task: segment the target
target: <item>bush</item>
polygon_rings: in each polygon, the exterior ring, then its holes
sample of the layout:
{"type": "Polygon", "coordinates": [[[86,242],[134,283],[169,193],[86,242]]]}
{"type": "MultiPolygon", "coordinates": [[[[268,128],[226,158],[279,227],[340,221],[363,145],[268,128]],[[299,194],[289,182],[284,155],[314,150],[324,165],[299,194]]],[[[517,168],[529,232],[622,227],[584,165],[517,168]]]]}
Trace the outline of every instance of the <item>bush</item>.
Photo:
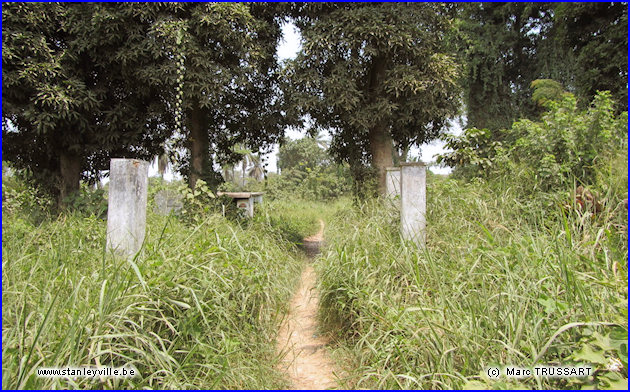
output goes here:
{"type": "Polygon", "coordinates": [[[556,190],[572,186],[574,182],[595,185],[597,180],[595,174],[599,168],[607,165],[609,161],[620,155],[627,155],[627,111],[615,117],[612,99],[609,92],[600,92],[594,99],[590,107],[584,111],[579,110],[574,95],[564,94],[561,100],[547,102],[548,112],[542,116],[541,121],[521,120],[514,123],[511,129],[501,132],[501,140],[488,130],[468,129],[459,137],[449,137],[446,147],[454,150],[439,157],[438,162],[453,166],[459,175],[466,178],[480,177],[491,178],[502,176],[511,177],[518,175],[518,182],[528,185],[524,189],[534,192],[556,190]]]}
{"type": "Polygon", "coordinates": [[[90,187],[85,184],[81,184],[79,191],[72,194],[64,200],[65,208],[69,211],[76,212],[83,215],[89,215],[101,218],[102,219],[106,219],[108,206],[107,193],[104,189],[90,189],[90,187]]]}
{"type": "Polygon", "coordinates": [[[29,185],[28,176],[25,172],[13,170],[8,162],[3,162],[2,189],[2,206],[3,218],[5,214],[18,215],[35,223],[40,222],[48,217],[54,205],[53,199],[46,193],[41,191],[36,188],[29,185]]]}
{"type": "Polygon", "coordinates": [[[264,190],[270,198],[286,199],[331,200],[350,194],[352,187],[352,183],[348,168],[344,165],[333,166],[309,168],[296,168],[284,170],[281,175],[270,175],[267,180],[264,190]]]}

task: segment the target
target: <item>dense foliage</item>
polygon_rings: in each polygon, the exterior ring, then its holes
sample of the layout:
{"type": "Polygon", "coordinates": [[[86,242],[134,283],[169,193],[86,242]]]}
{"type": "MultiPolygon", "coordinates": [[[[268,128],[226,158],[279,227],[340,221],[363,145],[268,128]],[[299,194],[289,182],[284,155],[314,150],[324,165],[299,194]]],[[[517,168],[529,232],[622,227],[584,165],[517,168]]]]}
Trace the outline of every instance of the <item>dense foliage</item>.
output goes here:
{"type": "Polygon", "coordinates": [[[398,231],[399,211],[390,204],[369,203],[359,209],[346,205],[328,223],[326,234],[327,247],[317,264],[320,277],[321,303],[320,314],[325,330],[336,338],[335,355],[348,373],[344,387],[358,389],[569,389],[592,388],[625,390],[627,386],[627,287],[627,208],[624,204],[627,187],[627,159],[615,161],[610,169],[597,173],[598,181],[591,189],[601,195],[602,210],[581,207],[570,189],[555,193],[522,194],[521,178],[478,180],[468,183],[452,178],[428,176],[427,243],[426,249],[418,249],[415,244],[402,241],[398,231]],[[489,367],[515,366],[525,368],[535,365],[584,365],[592,367],[592,376],[585,378],[489,378],[484,370],[489,367]]]}
{"type": "Polygon", "coordinates": [[[385,168],[392,165],[392,141],[397,142],[402,148],[434,139],[442,132],[449,118],[457,112],[459,105],[457,81],[458,67],[445,39],[451,28],[449,8],[437,3],[411,4],[327,3],[323,4],[306,4],[295,21],[303,36],[303,48],[294,61],[289,64],[287,71],[293,85],[289,96],[300,114],[309,115],[319,127],[330,129],[333,135],[331,151],[337,161],[349,163],[355,174],[355,180],[360,180],[359,170],[370,163],[376,170],[380,194],[385,193],[385,168]]]}
{"type": "Polygon", "coordinates": [[[577,97],[581,107],[586,107],[598,91],[608,90],[612,92],[616,113],[627,109],[627,4],[618,2],[600,3],[535,3],[525,2],[489,3],[461,4],[458,26],[460,40],[453,43],[460,46],[458,53],[466,67],[462,82],[464,87],[467,112],[467,126],[494,131],[509,127],[518,118],[536,119],[538,112],[530,99],[529,83],[537,79],[552,79],[558,81],[577,97]]]}
{"type": "Polygon", "coordinates": [[[519,179],[523,194],[531,194],[541,190],[546,191],[553,189],[567,189],[576,182],[585,185],[591,185],[597,182],[597,174],[617,159],[627,159],[627,112],[615,116],[614,103],[609,93],[599,93],[588,109],[580,109],[573,94],[563,94],[559,101],[548,101],[546,105],[548,109],[539,122],[525,119],[515,122],[510,129],[501,132],[502,140],[498,140],[490,130],[471,128],[464,131],[462,135],[448,137],[446,147],[453,150],[440,156],[439,161],[455,168],[455,173],[467,178],[478,177],[488,178],[509,177],[519,179]]]}
{"type": "Polygon", "coordinates": [[[510,388],[627,389],[628,270],[627,14],[626,3],[479,3],[462,5],[335,3],[264,4],[254,3],[8,3],[3,5],[3,160],[2,195],[3,388],[101,389],[263,389],[288,387],[285,376],[278,371],[275,338],[303,260],[295,245],[326,222],[324,251],[317,260],[321,329],[334,339],[332,347],[346,387],[400,389],[510,388]],[[113,156],[149,159],[159,154],[162,170],[170,154],[186,180],[171,182],[150,178],[146,242],[130,260],[119,260],[105,250],[107,189],[95,181],[113,156]],[[364,196],[384,184],[384,168],[405,159],[410,147],[438,137],[459,109],[462,87],[469,125],[460,136],[445,136],[448,150],[438,161],[454,168],[452,176],[427,175],[427,244],[422,248],[401,239],[399,200],[350,201],[349,194],[364,196]],[[141,377],[130,379],[53,379],[36,377],[39,366],[135,366],[141,377]],[[589,378],[488,378],[485,368],[510,365],[525,368],[537,365],[586,365],[594,370],[589,378]],[[304,38],[301,52],[281,70],[275,52],[286,15],[292,15],[304,38]],[[252,219],[244,219],[229,197],[214,195],[220,181],[223,190],[266,191],[265,200],[252,219]],[[154,197],[164,190],[181,197],[181,208],[167,216],[158,214],[154,197]],[[277,173],[267,173],[259,149],[281,140],[277,173]],[[282,140],[283,130],[300,119],[313,125],[309,138],[282,140]],[[325,127],[333,136],[330,148],[316,134],[325,127]]]}
{"type": "Polygon", "coordinates": [[[356,194],[370,194],[368,184],[376,178],[379,191],[384,192],[385,168],[405,157],[410,147],[437,138],[460,108],[460,86],[464,89],[468,127],[490,130],[489,142],[502,142],[502,131],[519,118],[538,120],[543,110],[531,98],[530,84],[538,79],[555,80],[575,96],[579,107],[585,109],[599,91],[610,90],[615,114],[625,110],[627,94],[627,3],[586,3],[573,6],[562,3],[388,4],[131,3],[49,4],[12,3],[3,8],[3,152],[5,159],[26,172],[42,189],[57,196],[58,204],[79,188],[79,180],[96,181],[112,157],[171,158],[174,168],[187,177],[191,186],[201,177],[213,190],[225,179],[216,171],[217,163],[226,167],[246,158],[238,150],[259,151],[280,140],[286,126],[299,124],[298,117],[314,120],[314,128],[328,128],[333,134],[331,152],[335,159],[349,164],[356,194]],[[304,42],[298,57],[281,68],[275,52],[281,37],[281,24],[290,17],[300,29],[304,42]]]}
{"type": "Polygon", "coordinates": [[[219,162],[234,164],[243,156],[233,148],[237,145],[246,145],[255,151],[270,143],[278,141],[287,123],[283,111],[283,97],[279,89],[278,68],[275,52],[281,36],[280,24],[284,7],[280,5],[265,5],[254,3],[174,3],[147,7],[146,16],[154,21],[155,29],[165,38],[165,46],[172,57],[182,56],[184,60],[180,70],[174,62],[169,63],[170,68],[160,69],[170,73],[170,87],[180,98],[185,127],[182,135],[178,135],[172,153],[177,151],[177,147],[186,147],[187,153],[177,159],[178,170],[189,178],[189,182],[192,188],[198,178],[202,178],[215,190],[221,177],[214,170],[214,163],[219,162]],[[183,73],[182,80],[176,80],[178,72],[183,73]]]}
{"type": "Polygon", "coordinates": [[[257,149],[277,140],[285,127],[275,51],[280,35],[280,25],[283,7],[236,3],[131,3],[107,4],[101,3],[49,4],[12,3],[3,8],[3,157],[20,169],[28,169],[36,183],[57,196],[60,204],[73,192],[78,190],[80,178],[94,182],[108,166],[110,157],[130,157],[149,160],[165,151],[172,155],[181,155],[175,160],[179,170],[190,178],[191,186],[200,177],[215,187],[220,176],[213,171],[214,159],[235,162],[240,157],[232,147],[240,142],[257,149]]]}
{"type": "Polygon", "coordinates": [[[278,175],[273,174],[269,175],[264,189],[270,197],[284,199],[301,198],[305,200],[331,200],[349,194],[352,186],[350,171],[347,164],[335,164],[332,158],[314,137],[307,137],[297,140],[286,140],[280,148],[278,155],[278,165],[282,173],[278,175]]]}
{"type": "Polygon", "coordinates": [[[310,137],[306,137],[298,140],[285,139],[280,148],[278,154],[278,168],[282,170],[293,169],[313,169],[319,166],[328,166],[331,162],[331,157],[319,143],[315,138],[310,137]]]}
{"type": "MultiPolygon", "coordinates": [[[[3,388],[67,388],[250,389],[284,388],[288,385],[276,368],[275,335],[303,260],[291,241],[299,241],[316,230],[318,211],[301,203],[268,204],[253,221],[241,222],[223,219],[216,209],[209,208],[200,186],[193,191],[180,215],[160,216],[154,212],[153,196],[149,200],[146,240],[139,254],[130,261],[116,259],[104,249],[106,222],[92,211],[65,213],[57,217],[36,212],[41,199],[15,176],[6,174],[3,183],[2,235],[3,283],[3,388]],[[53,379],[37,377],[34,370],[42,366],[133,366],[140,372],[140,377],[131,379],[53,379]]],[[[165,184],[153,178],[151,195],[162,188],[177,192],[179,184],[165,184]]]]}
{"type": "Polygon", "coordinates": [[[173,124],[160,85],[148,83],[145,72],[155,66],[155,47],[148,46],[149,26],[129,5],[67,3],[60,4],[10,3],[2,7],[2,62],[3,159],[10,161],[19,169],[28,169],[38,184],[62,199],[78,189],[80,178],[91,181],[98,179],[100,170],[106,169],[112,156],[148,159],[159,152],[161,143],[168,137],[173,124]]]}

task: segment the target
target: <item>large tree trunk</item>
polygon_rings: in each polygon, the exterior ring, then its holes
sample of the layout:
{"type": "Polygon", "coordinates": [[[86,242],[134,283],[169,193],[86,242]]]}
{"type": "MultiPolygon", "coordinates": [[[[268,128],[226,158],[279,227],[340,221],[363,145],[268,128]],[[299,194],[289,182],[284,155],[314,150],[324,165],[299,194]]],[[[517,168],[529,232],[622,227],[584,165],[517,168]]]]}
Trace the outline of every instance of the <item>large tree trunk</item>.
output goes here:
{"type": "MultiPolygon", "coordinates": [[[[386,196],[386,168],[393,166],[393,156],[392,139],[388,129],[388,122],[386,118],[379,118],[376,123],[369,131],[369,136],[370,150],[372,157],[372,166],[377,170],[378,176],[378,193],[382,196],[386,196]]],[[[383,57],[374,57],[370,71],[368,89],[370,95],[369,100],[372,102],[378,98],[385,76],[387,60],[383,57]]]]}
{"type": "Polygon", "coordinates": [[[205,125],[205,118],[203,110],[198,105],[194,105],[189,117],[190,127],[191,159],[189,181],[189,185],[192,190],[195,187],[197,180],[200,179],[204,169],[205,163],[208,159],[209,152],[208,149],[208,134],[205,125]]]}
{"type": "Polygon", "coordinates": [[[392,139],[385,122],[382,120],[371,129],[369,133],[370,151],[372,155],[372,164],[374,168],[376,168],[378,175],[378,191],[379,195],[383,196],[387,194],[386,183],[386,168],[393,166],[392,151],[392,139]]]}
{"type": "Polygon", "coordinates": [[[61,207],[65,206],[64,200],[73,193],[79,191],[81,171],[81,160],[78,155],[67,152],[62,152],[60,155],[60,170],[61,182],[59,192],[58,206],[61,207]]]}

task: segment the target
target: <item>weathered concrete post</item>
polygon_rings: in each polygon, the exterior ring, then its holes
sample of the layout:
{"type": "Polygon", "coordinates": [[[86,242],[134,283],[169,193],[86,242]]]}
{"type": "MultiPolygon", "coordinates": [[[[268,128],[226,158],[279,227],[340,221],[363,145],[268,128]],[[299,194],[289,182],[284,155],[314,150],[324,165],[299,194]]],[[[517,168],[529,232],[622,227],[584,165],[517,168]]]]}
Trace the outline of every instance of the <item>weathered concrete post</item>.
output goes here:
{"type": "Polygon", "coordinates": [[[404,239],[416,242],[420,247],[424,247],[426,242],[425,232],[426,224],[426,167],[424,163],[403,163],[401,166],[401,232],[404,239]]]}
{"type": "Polygon", "coordinates": [[[107,249],[113,251],[117,254],[126,257],[131,257],[138,252],[144,240],[146,225],[146,213],[149,163],[142,160],[114,158],[110,162],[107,239],[107,249]]]}
{"type": "Polygon", "coordinates": [[[386,188],[388,198],[393,198],[400,195],[400,175],[401,171],[400,167],[392,167],[390,168],[386,168],[386,188]]]}

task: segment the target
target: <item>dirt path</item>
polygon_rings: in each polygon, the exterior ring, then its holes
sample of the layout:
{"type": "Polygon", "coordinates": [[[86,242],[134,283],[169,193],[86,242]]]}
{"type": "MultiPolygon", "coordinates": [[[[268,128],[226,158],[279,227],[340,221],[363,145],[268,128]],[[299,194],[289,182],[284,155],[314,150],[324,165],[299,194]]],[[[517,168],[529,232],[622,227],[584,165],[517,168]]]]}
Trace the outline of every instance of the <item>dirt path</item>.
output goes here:
{"type": "Polygon", "coordinates": [[[325,225],[323,220],[319,219],[319,223],[320,227],[318,232],[315,234],[311,236],[304,238],[303,242],[319,242],[323,241],[323,236],[325,225]]]}
{"type": "MultiPolygon", "coordinates": [[[[338,387],[333,374],[334,366],[326,350],[327,339],[319,335],[317,324],[318,294],[315,289],[316,275],[312,266],[309,262],[305,267],[302,273],[299,288],[292,299],[288,315],[280,329],[278,339],[278,350],[283,357],[280,368],[287,373],[292,385],[292,389],[328,389],[338,387]]],[[[318,233],[303,240],[306,242],[315,242],[323,240],[324,223],[320,219],[320,229],[318,233]]]]}

